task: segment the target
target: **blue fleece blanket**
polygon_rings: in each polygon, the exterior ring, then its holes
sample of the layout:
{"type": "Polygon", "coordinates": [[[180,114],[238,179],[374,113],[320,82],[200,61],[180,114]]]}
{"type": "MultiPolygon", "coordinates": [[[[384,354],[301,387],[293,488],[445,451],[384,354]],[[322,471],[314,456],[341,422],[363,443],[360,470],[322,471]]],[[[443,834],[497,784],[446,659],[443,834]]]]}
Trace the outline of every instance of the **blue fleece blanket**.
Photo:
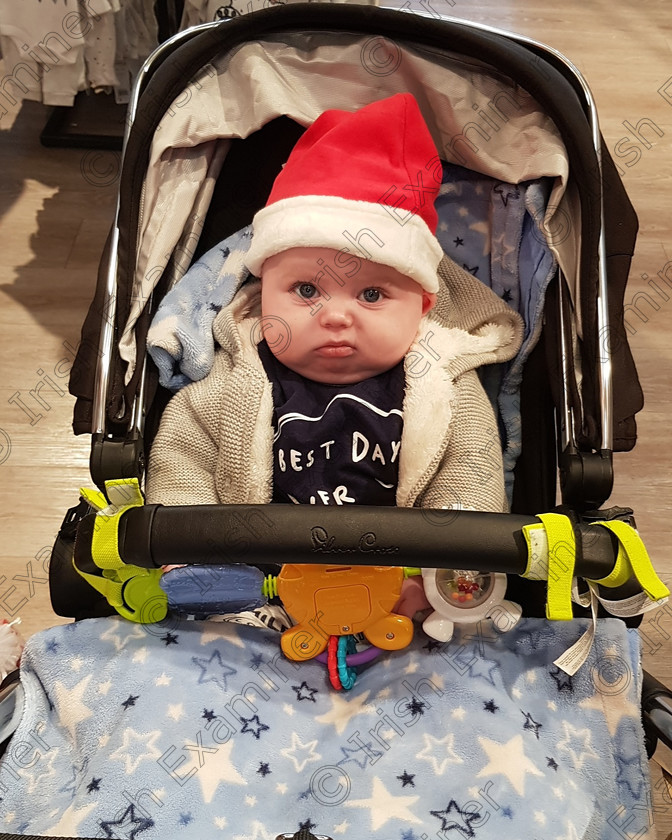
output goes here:
{"type": "Polygon", "coordinates": [[[266,840],[307,827],[316,835],[359,840],[457,840],[644,837],[648,819],[649,785],[639,714],[640,677],[638,636],[617,620],[601,620],[590,657],[575,677],[565,675],[552,663],[586,628],[583,620],[555,624],[528,618],[507,634],[464,629],[449,645],[432,642],[419,631],[410,648],[380,657],[360,673],[351,692],[336,692],[328,686],[325,667],[316,661],[296,665],[280,656],[277,632],[222,622],[184,622],[142,627],[117,618],[93,619],[41,632],[29,640],[21,667],[27,701],[24,715],[0,767],[1,823],[5,832],[120,838],[266,840]]]}

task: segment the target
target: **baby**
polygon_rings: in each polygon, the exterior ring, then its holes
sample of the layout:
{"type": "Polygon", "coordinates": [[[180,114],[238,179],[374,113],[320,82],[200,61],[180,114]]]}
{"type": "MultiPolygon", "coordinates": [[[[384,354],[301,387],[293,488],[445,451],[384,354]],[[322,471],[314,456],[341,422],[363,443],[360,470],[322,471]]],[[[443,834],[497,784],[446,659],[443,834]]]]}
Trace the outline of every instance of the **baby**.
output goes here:
{"type": "Polygon", "coordinates": [[[267,204],[253,219],[253,237],[246,263],[252,277],[214,321],[213,333],[219,347],[210,375],[178,392],[166,409],[149,459],[147,502],[166,504],[259,504],[268,502],[453,507],[498,511],[506,509],[499,438],[495,416],[475,371],[479,366],[512,358],[523,333],[519,318],[486,287],[445,257],[435,235],[437,220],[434,204],[441,181],[441,162],[414,97],[400,93],[354,112],[326,111],[305,131],[275,182],[267,204]]]}

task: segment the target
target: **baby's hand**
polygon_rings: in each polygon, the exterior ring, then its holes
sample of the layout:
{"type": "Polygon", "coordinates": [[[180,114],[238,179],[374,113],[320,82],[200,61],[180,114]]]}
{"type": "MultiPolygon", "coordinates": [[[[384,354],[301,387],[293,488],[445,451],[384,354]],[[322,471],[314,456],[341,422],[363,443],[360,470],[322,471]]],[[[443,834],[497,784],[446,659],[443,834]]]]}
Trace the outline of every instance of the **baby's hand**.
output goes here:
{"type": "Polygon", "coordinates": [[[403,581],[400,599],[399,599],[392,612],[412,618],[417,612],[431,608],[431,604],[426,600],[421,576],[413,576],[403,581]]]}

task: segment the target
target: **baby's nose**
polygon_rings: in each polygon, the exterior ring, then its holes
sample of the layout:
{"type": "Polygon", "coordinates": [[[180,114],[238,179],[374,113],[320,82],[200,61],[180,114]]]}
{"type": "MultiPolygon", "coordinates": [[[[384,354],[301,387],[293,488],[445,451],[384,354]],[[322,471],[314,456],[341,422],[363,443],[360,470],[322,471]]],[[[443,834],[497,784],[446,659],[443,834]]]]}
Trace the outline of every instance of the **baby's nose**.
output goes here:
{"type": "Polygon", "coordinates": [[[323,326],[330,326],[334,327],[347,326],[352,323],[352,315],[350,311],[350,307],[346,304],[335,300],[332,300],[324,306],[320,314],[321,318],[321,322],[323,326]]]}

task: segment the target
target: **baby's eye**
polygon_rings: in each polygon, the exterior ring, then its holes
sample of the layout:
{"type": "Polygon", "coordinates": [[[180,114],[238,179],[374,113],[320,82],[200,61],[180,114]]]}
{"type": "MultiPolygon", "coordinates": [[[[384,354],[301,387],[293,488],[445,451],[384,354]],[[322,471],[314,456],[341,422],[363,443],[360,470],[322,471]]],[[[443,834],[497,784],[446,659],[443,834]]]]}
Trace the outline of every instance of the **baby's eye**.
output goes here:
{"type": "Polygon", "coordinates": [[[318,293],[317,287],[311,283],[305,282],[297,284],[294,288],[299,297],[305,300],[310,300],[316,297],[318,293]]]}
{"type": "Polygon", "coordinates": [[[375,303],[379,302],[382,298],[382,293],[379,289],[375,288],[367,288],[361,292],[361,297],[365,302],[370,303],[375,303]]]}

